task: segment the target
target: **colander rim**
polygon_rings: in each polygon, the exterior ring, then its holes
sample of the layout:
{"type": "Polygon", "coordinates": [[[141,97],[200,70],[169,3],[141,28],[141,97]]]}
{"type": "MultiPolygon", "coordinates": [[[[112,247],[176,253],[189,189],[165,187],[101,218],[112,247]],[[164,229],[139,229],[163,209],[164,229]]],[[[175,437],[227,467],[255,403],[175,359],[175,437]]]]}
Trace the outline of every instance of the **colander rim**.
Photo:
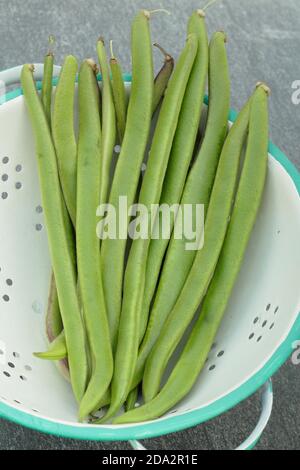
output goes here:
{"type": "MultiPolygon", "coordinates": [[[[276,350],[266,364],[249,379],[225,396],[206,406],[176,415],[153,421],[139,424],[116,426],[99,426],[80,424],[76,425],[60,422],[41,416],[37,416],[0,401],[0,417],[37,431],[61,437],[83,440],[105,441],[118,440],[146,439],[180,431],[197,425],[214,418],[232,408],[257,391],[281,366],[289,357],[293,351],[292,343],[300,338],[300,311],[287,337],[276,350]]],[[[300,174],[295,166],[279,148],[270,141],[269,146],[269,153],[280,163],[290,176],[300,195],[300,174]]],[[[2,98],[4,103],[22,95],[21,87],[9,92],[2,98]]],[[[228,120],[234,122],[238,113],[231,109],[228,120]]],[[[125,82],[131,82],[131,74],[124,74],[125,82]]],[[[204,102],[208,103],[207,95],[204,102]]],[[[53,79],[55,85],[57,79],[53,79]]]]}

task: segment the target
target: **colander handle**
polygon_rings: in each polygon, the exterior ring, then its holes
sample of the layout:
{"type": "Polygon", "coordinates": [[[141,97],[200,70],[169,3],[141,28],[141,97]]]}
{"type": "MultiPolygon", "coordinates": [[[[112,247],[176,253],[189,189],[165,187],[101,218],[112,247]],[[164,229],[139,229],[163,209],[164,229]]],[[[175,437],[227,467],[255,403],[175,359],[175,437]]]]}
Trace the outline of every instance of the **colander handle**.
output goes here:
{"type": "MultiPolygon", "coordinates": [[[[22,65],[17,66],[0,72],[0,85],[1,87],[5,86],[9,86],[15,84],[20,83],[20,75],[22,67],[22,65]]],[[[41,80],[43,76],[43,72],[44,66],[43,64],[34,64],[35,70],[35,79],[37,80],[41,80]]],[[[60,66],[55,65],[53,69],[53,74],[54,76],[58,76],[61,68],[60,66]]]]}
{"type": "MultiPolygon", "coordinates": [[[[263,432],[267,425],[271,415],[273,404],[273,394],[272,381],[270,378],[263,386],[261,390],[261,413],[257,424],[252,432],[246,440],[242,444],[238,446],[235,450],[249,450],[253,449],[260,439],[263,432]]],[[[134,450],[147,450],[140,442],[135,440],[128,441],[134,450]]]]}
{"type": "Polygon", "coordinates": [[[273,405],[273,390],[271,377],[263,386],[261,390],[261,413],[257,424],[252,432],[246,440],[239,446],[234,450],[252,450],[259,441],[261,437],[263,432],[267,425],[271,416],[273,405]]]}

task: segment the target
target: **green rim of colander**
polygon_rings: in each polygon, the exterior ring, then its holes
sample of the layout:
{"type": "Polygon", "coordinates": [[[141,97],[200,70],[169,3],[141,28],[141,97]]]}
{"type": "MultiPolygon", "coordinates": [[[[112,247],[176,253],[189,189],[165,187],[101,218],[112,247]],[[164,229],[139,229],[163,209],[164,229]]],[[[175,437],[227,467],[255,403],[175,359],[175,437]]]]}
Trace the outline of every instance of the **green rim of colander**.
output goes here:
{"type": "MultiPolygon", "coordinates": [[[[300,312],[287,337],[282,343],[263,367],[248,380],[224,397],[207,406],[180,414],[145,423],[119,426],[97,426],[81,424],[76,425],[52,420],[46,417],[39,416],[20,410],[13,406],[0,402],[0,417],[32,429],[61,437],[88,440],[102,441],[144,439],[176,432],[195,426],[211,419],[227,411],[257,391],[279,368],[292,354],[294,341],[300,340],[300,312]]],[[[293,180],[299,195],[300,193],[300,175],[298,171],[280,149],[270,142],[269,147],[269,152],[284,168],[293,180]]],[[[5,102],[13,99],[23,94],[20,88],[6,94],[5,102]]],[[[235,111],[230,111],[229,121],[234,121],[238,115],[235,111]]],[[[132,77],[125,73],[124,80],[130,82],[132,77]]],[[[208,100],[206,96],[205,100],[206,104],[208,100]]]]}

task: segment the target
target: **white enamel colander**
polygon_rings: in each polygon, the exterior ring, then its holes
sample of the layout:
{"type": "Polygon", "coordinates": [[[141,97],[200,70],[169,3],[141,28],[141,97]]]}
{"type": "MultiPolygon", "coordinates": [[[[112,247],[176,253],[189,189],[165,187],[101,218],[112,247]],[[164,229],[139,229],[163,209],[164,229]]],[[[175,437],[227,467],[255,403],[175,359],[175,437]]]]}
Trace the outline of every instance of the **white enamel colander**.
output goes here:
{"type": "MultiPolygon", "coordinates": [[[[272,390],[270,377],[300,344],[300,294],[299,290],[300,268],[300,202],[299,198],[300,180],[298,172],[280,150],[270,143],[267,181],[262,205],[235,288],[204,370],[189,395],[161,418],[150,422],[120,426],[79,424],[77,420],[77,407],[69,384],[60,374],[55,364],[34,358],[32,353],[46,348],[45,316],[51,269],[39,187],[33,136],[21,90],[18,88],[2,97],[0,109],[0,351],[0,416],[31,428],[60,436],[92,440],[129,440],[136,449],[144,448],[136,440],[178,431],[210,419],[231,408],[263,386],[262,412],[259,422],[250,437],[238,448],[243,449],[253,446],[262,432],[271,413],[272,403],[272,390]]],[[[6,86],[19,83],[20,66],[0,73],[0,79],[6,86]]],[[[36,78],[41,79],[44,66],[36,64],[36,78]]],[[[232,112],[229,120],[234,120],[236,114],[232,112]]]]}

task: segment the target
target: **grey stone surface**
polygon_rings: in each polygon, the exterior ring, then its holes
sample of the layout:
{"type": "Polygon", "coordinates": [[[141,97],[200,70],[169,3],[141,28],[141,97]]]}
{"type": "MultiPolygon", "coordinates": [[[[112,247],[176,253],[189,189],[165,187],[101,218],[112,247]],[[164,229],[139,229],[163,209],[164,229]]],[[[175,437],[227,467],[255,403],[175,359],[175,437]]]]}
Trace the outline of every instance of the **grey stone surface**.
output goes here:
{"type": "MultiPolygon", "coordinates": [[[[95,41],[100,34],[108,40],[113,38],[115,52],[121,60],[124,71],[130,71],[130,20],[138,8],[168,8],[172,15],[157,14],[152,21],[153,41],[157,41],[176,57],[184,42],[187,16],[196,8],[202,7],[206,0],[191,1],[183,0],[114,1],[100,0],[26,0],[0,0],[0,16],[1,20],[0,37],[1,44],[0,65],[1,70],[26,62],[41,62],[47,48],[47,39],[50,33],[56,37],[56,63],[61,64],[64,54],[73,53],[80,59],[95,55],[95,41]]],[[[218,3],[206,14],[209,32],[220,29],[228,32],[228,51],[231,70],[232,90],[232,107],[239,110],[257,81],[264,80],[271,86],[270,119],[271,138],[281,147],[295,164],[300,168],[300,106],[292,103],[292,83],[300,78],[300,0],[224,0],[222,4],[218,3]]],[[[259,401],[256,395],[229,412],[213,421],[183,432],[147,441],[146,445],[153,449],[190,449],[231,448],[238,444],[252,428],[259,413],[259,401]]],[[[257,448],[262,449],[300,449],[300,366],[293,366],[289,360],[274,377],[275,404],[271,421],[257,448]]],[[[1,420],[0,425],[0,449],[124,449],[130,447],[125,443],[96,443],[67,440],[44,435],[1,420]]],[[[159,67],[160,55],[155,51],[155,65],[159,67]]]]}

